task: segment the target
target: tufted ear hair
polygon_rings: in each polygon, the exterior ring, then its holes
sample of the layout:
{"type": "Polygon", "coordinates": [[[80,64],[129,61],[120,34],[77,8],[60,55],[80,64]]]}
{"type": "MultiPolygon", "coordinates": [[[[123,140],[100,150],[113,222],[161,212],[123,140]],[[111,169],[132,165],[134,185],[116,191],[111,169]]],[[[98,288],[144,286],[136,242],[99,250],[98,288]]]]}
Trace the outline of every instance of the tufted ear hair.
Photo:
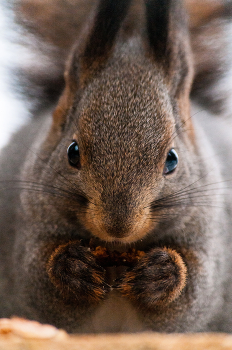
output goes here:
{"type": "Polygon", "coordinates": [[[92,65],[97,61],[102,59],[107,58],[113,46],[117,34],[123,21],[126,16],[131,0],[100,0],[97,11],[89,37],[87,39],[86,44],[82,58],[85,64],[88,68],[92,65]]]}
{"type": "Polygon", "coordinates": [[[131,1],[132,0],[100,0],[96,9],[93,19],[88,27],[87,32],[83,37],[84,40],[79,44],[75,52],[69,65],[69,75],[75,77],[79,82],[79,87],[84,86],[86,81],[91,77],[93,73],[101,68],[109,57],[116,41],[116,37],[127,14],[131,1]]]}
{"type": "Polygon", "coordinates": [[[74,102],[78,100],[77,92],[82,90],[85,86],[86,82],[91,78],[93,74],[101,68],[109,57],[115,44],[117,34],[127,14],[131,1],[132,0],[99,0],[92,19],[88,21],[88,26],[82,36],[82,39],[72,51],[66,66],[65,77],[65,88],[57,107],[53,114],[53,130],[62,127],[65,123],[67,112],[74,102]]]}
{"type": "Polygon", "coordinates": [[[156,61],[163,69],[164,73],[170,84],[170,89],[174,96],[178,96],[181,92],[181,90],[186,89],[186,83],[189,89],[192,78],[192,66],[189,39],[187,16],[184,7],[183,1],[179,0],[145,0],[146,9],[147,31],[148,38],[150,49],[156,61]]]}

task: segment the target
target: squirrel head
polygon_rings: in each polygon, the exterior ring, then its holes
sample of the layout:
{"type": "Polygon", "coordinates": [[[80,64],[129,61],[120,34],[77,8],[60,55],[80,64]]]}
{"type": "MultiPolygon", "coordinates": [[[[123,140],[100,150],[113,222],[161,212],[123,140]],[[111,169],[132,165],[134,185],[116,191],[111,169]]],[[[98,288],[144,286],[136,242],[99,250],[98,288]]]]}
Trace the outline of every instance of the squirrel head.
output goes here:
{"type": "MultiPolygon", "coordinates": [[[[115,1],[101,0],[91,25],[85,38],[75,46],[69,59],[65,74],[66,86],[53,116],[53,124],[42,149],[44,162],[56,165],[57,171],[42,181],[59,182],[59,173],[69,179],[74,191],[80,192],[82,200],[72,214],[83,227],[93,235],[105,241],[133,242],[143,238],[156,227],[160,220],[159,214],[150,215],[152,203],[170,192],[184,170],[178,172],[171,168],[177,159],[178,150],[185,144],[195,147],[189,109],[189,95],[193,73],[186,17],[182,2],[178,0],[161,1],[153,0],[145,0],[145,24],[128,30],[127,20],[130,15],[130,1],[120,0],[115,1]],[[178,134],[177,129],[184,125],[186,132],[178,134]],[[69,144],[67,160],[66,149],[69,144]]],[[[73,200],[71,195],[63,211],[67,211],[73,200]]],[[[46,177],[47,172],[39,172],[46,177]]]]}

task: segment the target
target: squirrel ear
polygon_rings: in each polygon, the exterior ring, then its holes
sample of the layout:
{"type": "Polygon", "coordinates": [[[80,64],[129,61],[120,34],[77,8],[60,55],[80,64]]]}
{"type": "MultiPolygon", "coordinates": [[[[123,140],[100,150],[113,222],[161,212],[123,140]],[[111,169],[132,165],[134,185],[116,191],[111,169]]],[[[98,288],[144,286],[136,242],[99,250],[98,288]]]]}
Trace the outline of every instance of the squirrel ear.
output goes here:
{"type": "Polygon", "coordinates": [[[109,55],[115,41],[115,38],[126,15],[131,2],[131,0],[100,0],[95,18],[94,19],[92,28],[86,42],[84,51],[82,56],[83,62],[85,68],[90,69],[94,65],[100,63],[106,59],[109,55]]]}
{"type": "Polygon", "coordinates": [[[103,65],[110,55],[113,47],[115,43],[115,39],[123,21],[126,17],[131,0],[100,0],[97,6],[94,17],[86,29],[86,34],[83,33],[83,39],[74,50],[69,63],[69,74],[72,79],[78,81],[80,87],[84,87],[86,82],[93,73],[103,65]]]}
{"type": "Polygon", "coordinates": [[[165,76],[167,77],[170,84],[170,89],[174,96],[178,96],[181,90],[186,88],[186,80],[189,82],[192,78],[192,67],[187,20],[187,16],[184,7],[183,1],[179,0],[145,0],[147,25],[147,32],[150,48],[155,59],[163,68],[165,76]]]}
{"type": "Polygon", "coordinates": [[[83,42],[77,46],[71,54],[67,63],[67,68],[65,72],[65,77],[66,87],[60,99],[57,107],[53,115],[53,121],[54,129],[60,128],[64,124],[67,111],[73,103],[78,88],[82,88],[91,75],[106,61],[110,54],[114,44],[116,36],[124,19],[126,17],[131,0],[100,0],[96,10],[96,14],[83,42]]]}

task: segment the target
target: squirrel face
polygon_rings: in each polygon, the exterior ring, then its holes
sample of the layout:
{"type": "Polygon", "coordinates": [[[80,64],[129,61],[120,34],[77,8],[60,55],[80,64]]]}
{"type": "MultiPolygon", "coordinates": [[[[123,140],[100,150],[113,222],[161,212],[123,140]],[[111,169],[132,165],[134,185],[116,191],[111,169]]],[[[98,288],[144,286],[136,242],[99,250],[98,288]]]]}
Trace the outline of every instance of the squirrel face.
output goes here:
{"type": "MultiPolygon", "coordinates": [[[[167,175],[164,174],[165,163],[170,149],[177,147],[177,154],[180,146],[175,136],[176,124],[181,122],[177,104],[172,101],[165,79],[156,66],[150,62],[145,61],[143,55],[132,51],[124,55],[116,54],[93,80],[89,82],[80,97],[79,93],[67,96],[64,102],[72,101],[67,113],[62,99],[55,114],[60,113],[62,117],[55,116],[51,132],[44,146],[47,153],[47,146],[54,150],[48,164],[54,166],[56,170],[52,176],[48,176],[52,182],[60,186],[60,175],[67,177],[73,185],[74,191],[81,192],[85,199],[84,210],[81,204],[72,211],[73,221],[80,222],[85,230],[104,241],[129,243],[144,238],[156,227],[160,220],[160,212],[152,213],[151,207],[155,200],[173,191],[172,177],[176,177],[175,172],[167,175]],[[69,164],[65,148],[74,141],[78,148],[79,156],[78,162],[74,167],[69,164]],[[62,125],[65,118],[65,126],[62,125]]],[[[73,206],[71,197],[69,202],[61,208],[66,207],[68,212],[73,206]]],[[[48,183],[48,177],[41,180],[48,183]]]]}
{"type": "MultiPolygon", "coordinates": [[[[52,128],[42,149],[42,158],[46,158],[43,154],[51,154],[47,164],[56,164],[57,169],[54,174],[39,180],[47,183],[51,180],[59,185],[59,176],[68,177],[75,191],[81,193],[81,202],[74,210],[72,203],[67,202],[67,211],[71,211],[74,224],[76,219],[91,234],[104,241],[129,243],[134,242],[148,235],[158,224],[162,215],[151,213],[151,206],[158,198],[171,193],[170,182],[164,178],[172,178],[176,173],[165,176],[164,171],[166,160],[170,150],[176,147],[178,142],[192,143],[192,139],[185,135],[182,141],[177,141],[175,137],[177,125],[185,125],[191,135],[192,129],[189,119],[189,92],[192,75],[192,67],[188,49],[188,40],[181,44],[173,29],[173,38],[166,38],[166,44],[173,52],[173,56],[160,61],[163,47],[159,42],[155,57],[150,53],[150,49],[145,49],[143,40],[135,36],[126,39],[121,32],[115,44],[113,40],[118,29],[109,38],[99,17],[86,42],[84,50],[79,47],[73,50],[65,73],[66,87],[54,114],[52,128]],[[74,141],[78,150],[78,164],[72,168],[68,163],[64,143],[68,147],[74,141]],[[181,47],[182,55],[176,55],[177,48],[181,47]],[[96,30],[100,38],[96,44],[96,30]]],[[[37,166],[35,177],[40,173],[37,166]]],[[[43,172],[44,176],[49,172],[43,172]]]]}
{"type": "Polygon", "coordinates": [[[83,188],[83,192],[88,194],[91,200],[84,216],[81,220],[85,227],[93,234],[106,241],[115,240],[126,242],[134,241],[146,235],[154,226],[152,222],[149,207],[160,191],[163,184],[163,168],[170,146],[169,141],[174,130],[174,119],[171,104],[167,97],[165,86],[162,82],[162,78],[157,71],[156,76],[156,82],[152,77],[149,70],[138,64],[132,63],[122,59],[122,63],[118,58],[113,73],[111,67],[105,69],[87,88],[75,113],[75,122],[73,138],[79,146],[80,158],[80,168],[75,170],[80,173],[80,178],[83,188]]]}

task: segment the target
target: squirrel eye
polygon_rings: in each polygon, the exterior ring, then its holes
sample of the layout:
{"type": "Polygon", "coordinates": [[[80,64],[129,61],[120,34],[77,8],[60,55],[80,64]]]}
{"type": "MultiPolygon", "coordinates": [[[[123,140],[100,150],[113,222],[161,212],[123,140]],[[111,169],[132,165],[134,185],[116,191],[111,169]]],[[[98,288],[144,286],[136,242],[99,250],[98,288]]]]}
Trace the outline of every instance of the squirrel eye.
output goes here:
{"type": "Polygon", "coordinates": [[[178,156],[177,152],[173,149],[171,149],[168,154],[166,160],[164,170],[164,175],[167,175],[171,173],[176,169],[178,162],[178,156]]]}
{"type": "Polygon", "coordinates": [[[79,167],[80,165],[80,160],[79,147],[76,141],[73,141],[70,145],[67,150],[68,160],[69,160],[69,164],[74,167],[79,167]]]}

